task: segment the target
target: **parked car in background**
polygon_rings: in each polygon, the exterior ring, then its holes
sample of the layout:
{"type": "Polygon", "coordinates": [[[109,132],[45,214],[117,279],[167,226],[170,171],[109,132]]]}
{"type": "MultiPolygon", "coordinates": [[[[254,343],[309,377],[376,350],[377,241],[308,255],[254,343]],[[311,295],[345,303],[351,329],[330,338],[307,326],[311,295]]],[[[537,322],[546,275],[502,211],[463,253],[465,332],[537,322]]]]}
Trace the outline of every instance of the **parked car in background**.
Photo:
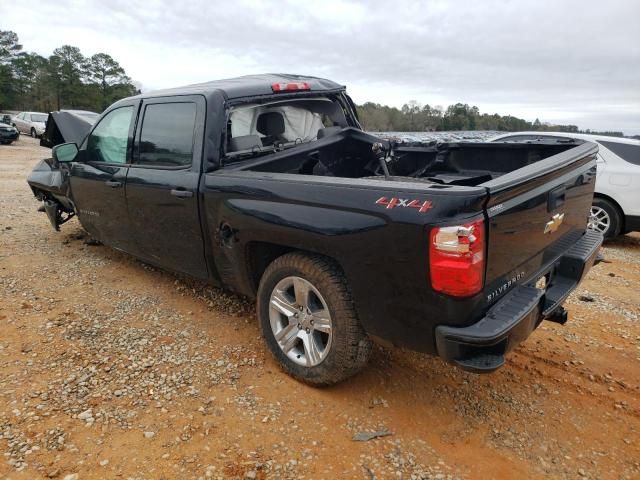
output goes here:
{"type": "Polygon", "coordinates": [[[640,231],[640,140],[606,136],[557,132],[518,132],[501,135],[490,140],[494,142],[517,142],[538,143],[555,142],[564,143],[579,139],[597,143],[599,147],[597,158],[597,179],[589,223],[589,227],[602,233],[606,239],[634,231],[640,231]]]}
{"type": "Polygon", "coordinates": [[[0,113],[0,123],[11,125],[12,123],[11,115],[9,114],[4,113],[0,113]]]}
{"type": "Polygon", "coordinates": [[[12,124],[21,132],[29,134],[34,138],[41,136],[44,132],[46,127],[46,123],[48,115],[46,113],[36,112],[21,112],[13,118],[12,124]]]}
{"type": "Polygon", "coordinates": [[[17,129],[8,123],[0,122],[0,144],[9,144],[18,139],[19,135],[17,129]]]}

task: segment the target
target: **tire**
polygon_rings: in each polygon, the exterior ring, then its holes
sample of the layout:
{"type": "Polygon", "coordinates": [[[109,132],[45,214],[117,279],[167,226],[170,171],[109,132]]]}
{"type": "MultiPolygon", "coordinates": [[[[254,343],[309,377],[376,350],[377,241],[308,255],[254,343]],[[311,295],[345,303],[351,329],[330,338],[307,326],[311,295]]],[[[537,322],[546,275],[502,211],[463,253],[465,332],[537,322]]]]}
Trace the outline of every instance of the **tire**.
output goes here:
{"type": "Polygon", "coordinates": [[[345,277],[337,265],[324,257],[297,253],[289,253],[278,258],[269,265],[261,278],[257,298],[257,312],[263,337],[269,349],[284,371],[298,380],[314,386],[327,386],[343,381],[360,371],[368,362],[373,347],[358,319],[345,277]],[[277,333],[280,337],[280,344],[276,338],[277,333]]]}
{"type": "Polygon", "coordinates": [[[622,220],[620,212],[616,206],[611,202],[603,198],[594,198],[591,209],[591,212],[588,225],[589,228],[599,231],[604,235],[605,239],[611,239],[617,237],[621,232],[622,220]]]}
{"type": "Polygon", "coordinates": [[[35,129],[33,128],[32,127],[30,133],[32,138],[37,138],[37,134],[35,129]]]}

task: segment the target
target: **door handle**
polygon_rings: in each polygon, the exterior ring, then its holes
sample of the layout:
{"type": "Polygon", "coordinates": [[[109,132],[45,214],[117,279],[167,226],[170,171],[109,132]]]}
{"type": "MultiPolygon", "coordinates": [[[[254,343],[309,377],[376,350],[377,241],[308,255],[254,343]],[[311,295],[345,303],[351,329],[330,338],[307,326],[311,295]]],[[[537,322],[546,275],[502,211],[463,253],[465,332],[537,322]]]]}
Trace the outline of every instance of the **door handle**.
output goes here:
{"type": "Polygon", "coordinates": [[[172,189],[170,192],[171,195],[180,198],[188,198],[193,197],[193,192],[191,191],[179,189],[172,189]]]}
{"type": "Polygon", "coordinates": [[[113,180],[109,180],[105,182],[106,185],[112,188],[117,188],[122,186],[122,183],[118,181],[113,180]]]}

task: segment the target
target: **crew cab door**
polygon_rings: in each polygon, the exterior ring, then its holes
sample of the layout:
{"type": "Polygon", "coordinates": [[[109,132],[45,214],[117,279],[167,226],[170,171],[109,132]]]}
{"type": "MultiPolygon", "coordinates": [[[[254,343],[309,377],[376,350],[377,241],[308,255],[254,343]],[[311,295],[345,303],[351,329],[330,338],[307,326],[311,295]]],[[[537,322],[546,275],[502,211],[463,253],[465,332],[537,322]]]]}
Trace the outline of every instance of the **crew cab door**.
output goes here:
{"type": "Polygon", "coordinates": [[[207,274],[198,203],[198,188],[205,116],[205,99],[200,96],[180,96],[147,99],[143,101],[135,137],[132,164],[128,174],[126,191],[128,210],[132,231],[137,243],[137,255],[163,267],[205,279],[207,274]]]}
{"type": "Polygon", "coordinates": [[[76,160],[71,164],[70,185],[74,203],[80,220],[83,226],[92,236],[109,245],[131,253],[135,245],[134,240],[130,232],[125,195],[125,185],[133,136],[133,126],[139,103],[136,101],[129,104],[119,105],[104,115],[82,144],[76,160]]]}

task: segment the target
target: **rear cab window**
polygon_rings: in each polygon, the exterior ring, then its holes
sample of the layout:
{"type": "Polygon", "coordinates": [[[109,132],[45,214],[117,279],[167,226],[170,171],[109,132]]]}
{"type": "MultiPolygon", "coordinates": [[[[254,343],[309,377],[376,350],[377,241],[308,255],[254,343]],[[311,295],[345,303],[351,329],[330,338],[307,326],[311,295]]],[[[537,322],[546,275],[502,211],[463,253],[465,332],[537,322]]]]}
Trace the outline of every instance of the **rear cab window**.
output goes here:
{"type": "Polygon", "coordinates": [[[196,122],[197,106],[195,102],[167,102],[146,104],[143,109],[133,164],[141,166],[158,167],[189,167],[192,163],[194,148],[194,135],[196,122]]]}
{"type": "Polygon", "coordinates": [[[335,98],[317,97],[273,101],[264,103],[250,103],[238,105],[232,108],[228,117],[226,151],[228,157],[235,158],[251,154],[270,153],[278,149],[286,149],[301,144],[316,140],[320,130],[330,127],[347,127],[348,123],[341,105],[335,98]]]}

